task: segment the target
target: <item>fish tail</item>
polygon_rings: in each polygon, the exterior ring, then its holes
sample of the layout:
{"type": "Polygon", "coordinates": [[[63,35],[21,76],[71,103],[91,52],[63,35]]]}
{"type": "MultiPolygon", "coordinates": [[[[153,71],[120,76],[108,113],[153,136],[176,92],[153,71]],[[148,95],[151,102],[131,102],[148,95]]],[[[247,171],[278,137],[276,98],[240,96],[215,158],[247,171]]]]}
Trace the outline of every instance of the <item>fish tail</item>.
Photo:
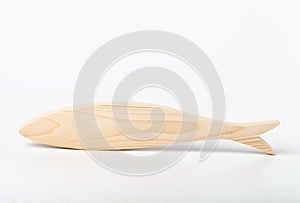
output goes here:
{"type": "Polygon", "coordinates": [[[275,153],[267,142],[263,140],[260,136],[262,134],[274,128],[278,125],[279,125],[279,121],[266,121],[264,122],[260,122],[248,124],[244,125],[241,130],[231,134],[229,136],[227,139],[247,145],[257,149],[271,155],[275,155],[275,153]]]}

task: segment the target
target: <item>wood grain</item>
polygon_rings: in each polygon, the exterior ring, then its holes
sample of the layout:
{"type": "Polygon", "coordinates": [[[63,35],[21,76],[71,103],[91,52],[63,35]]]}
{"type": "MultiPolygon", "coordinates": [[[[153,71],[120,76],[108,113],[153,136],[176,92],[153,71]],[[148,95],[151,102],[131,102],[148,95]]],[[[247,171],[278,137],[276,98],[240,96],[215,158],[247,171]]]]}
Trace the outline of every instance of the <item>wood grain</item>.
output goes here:
{"type": "Polygon", "coordinates": [[[133,103],[129,104],[116,104],[102,103],[92,106],[85,106],[74,109],[64,109],[47,114],[33,120],[20,129],[20,134],[29,139],[36,142],[57,147],[77,149],[102,150],[119,150],[145,148],[168,145],[177,142],[188,142],[220,138],[235,141],[255,148],[268,154],[274,155],[275,153],[267,143],[258,136],[272,129],[278,125],[280,121],[266,121],[247,124],[229,123],[223,123],[209,120],[209,119],[182,112],[172,108],[157,105],[133,103]],[[218,128],[222,130],[218,132],[214,130],[218,128]]]}

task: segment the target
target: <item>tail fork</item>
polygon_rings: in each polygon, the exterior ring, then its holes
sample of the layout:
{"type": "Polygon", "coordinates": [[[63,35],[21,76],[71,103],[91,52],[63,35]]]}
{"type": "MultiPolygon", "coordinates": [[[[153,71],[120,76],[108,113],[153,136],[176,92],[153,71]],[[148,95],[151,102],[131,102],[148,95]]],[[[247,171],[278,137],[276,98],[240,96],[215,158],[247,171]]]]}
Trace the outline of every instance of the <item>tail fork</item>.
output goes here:
{"type": "Polygon", "coordinates": [[[264,152],[270,155],[275,155],[275,153],[267,142],[266,142],[261,138],[259,136],[264,133],[274,128],[278,125],[279,125],[279,121],[267,121],[265,122],[261,122],[245,125],[243,129],[237,133],[232,134],[229,139],[252,147],[264,152]]]}

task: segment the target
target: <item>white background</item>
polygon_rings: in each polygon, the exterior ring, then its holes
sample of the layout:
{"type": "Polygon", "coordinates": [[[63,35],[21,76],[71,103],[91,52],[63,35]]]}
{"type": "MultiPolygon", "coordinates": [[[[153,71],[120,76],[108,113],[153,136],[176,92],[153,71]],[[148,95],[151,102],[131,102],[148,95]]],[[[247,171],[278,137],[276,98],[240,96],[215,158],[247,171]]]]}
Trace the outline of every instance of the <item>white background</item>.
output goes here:
{"type": "MultiPolygon", "coordinates": [[[[57,1],[0,1],[0,90],[1,94],[0,117],[1,168],[0,179],[0,202],[184,202],[300,202],[300,188],[299,109],[300,22],[300,4],[296,1],[255,1],[188,1],[161,0],[143,1],[73,1],[69,0],[57,1]],[[86,152],[52,148],[35,144],[18,134],[18,129],[27,121],[41,114],[59,108],[72,105],[74,86],[81,67],[90,55],[100,46],[107,41],[122,34],[145,29],[163,30],[180,34],[200,46],[213,62],[222,80],[226,96],[227,121],[246,122],[277,119],[281,121],[281,125],[263,136],[277,152],[277,156],[270,156],[260,153],[253,149],[236,143],[221,141],[216,150],[205,162],[199,162],[199,144],[172,168],[156,175],[144,177],[130,177],[118,175],[103,168],[93,161],[86,152]]],[[[173,100],[158,91],[149,91],[136,97],[173,105],[173,100]]],[[[192,84],[193,88],[203,87],[199,81],[192,84]]],[[[202,113],[209,114],[206,101],[202,113]]],[[[111,80],[113,85],[118,81],[111,80]]]]}

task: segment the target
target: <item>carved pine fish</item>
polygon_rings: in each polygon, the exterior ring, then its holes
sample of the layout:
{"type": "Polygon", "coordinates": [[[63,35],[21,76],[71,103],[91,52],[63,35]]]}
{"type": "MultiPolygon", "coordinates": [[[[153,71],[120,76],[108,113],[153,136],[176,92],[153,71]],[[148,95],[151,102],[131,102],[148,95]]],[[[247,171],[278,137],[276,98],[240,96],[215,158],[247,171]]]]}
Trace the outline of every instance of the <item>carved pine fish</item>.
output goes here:
{"type": "Polygon", "coordinates": [[[96,105],[71,109],[73,108],[59,110],[42,116],[33,120],[19,130],[20,134],[29,139],[36,142],[56,147],[78,149],[105,150],[119,150],[145,148],[168,145],[177,142],[186,142],[199,141],[207,139],[223,139],[235,141],[255,148],[268,154],[275,155],[270,146],[262,139],[259,136],[279,125],[279,121],[268,121],[245,124],[231,123],[226,122],[221,129],[221,133],[211,133],[208,137],[210,127],[218,126],[218,122],[214,122],[206,118],[200,117],[190,114],[181,112],[172,108],[157,105],[143,104],[114,105],[107,103],[101,103],[96,105]]]}

